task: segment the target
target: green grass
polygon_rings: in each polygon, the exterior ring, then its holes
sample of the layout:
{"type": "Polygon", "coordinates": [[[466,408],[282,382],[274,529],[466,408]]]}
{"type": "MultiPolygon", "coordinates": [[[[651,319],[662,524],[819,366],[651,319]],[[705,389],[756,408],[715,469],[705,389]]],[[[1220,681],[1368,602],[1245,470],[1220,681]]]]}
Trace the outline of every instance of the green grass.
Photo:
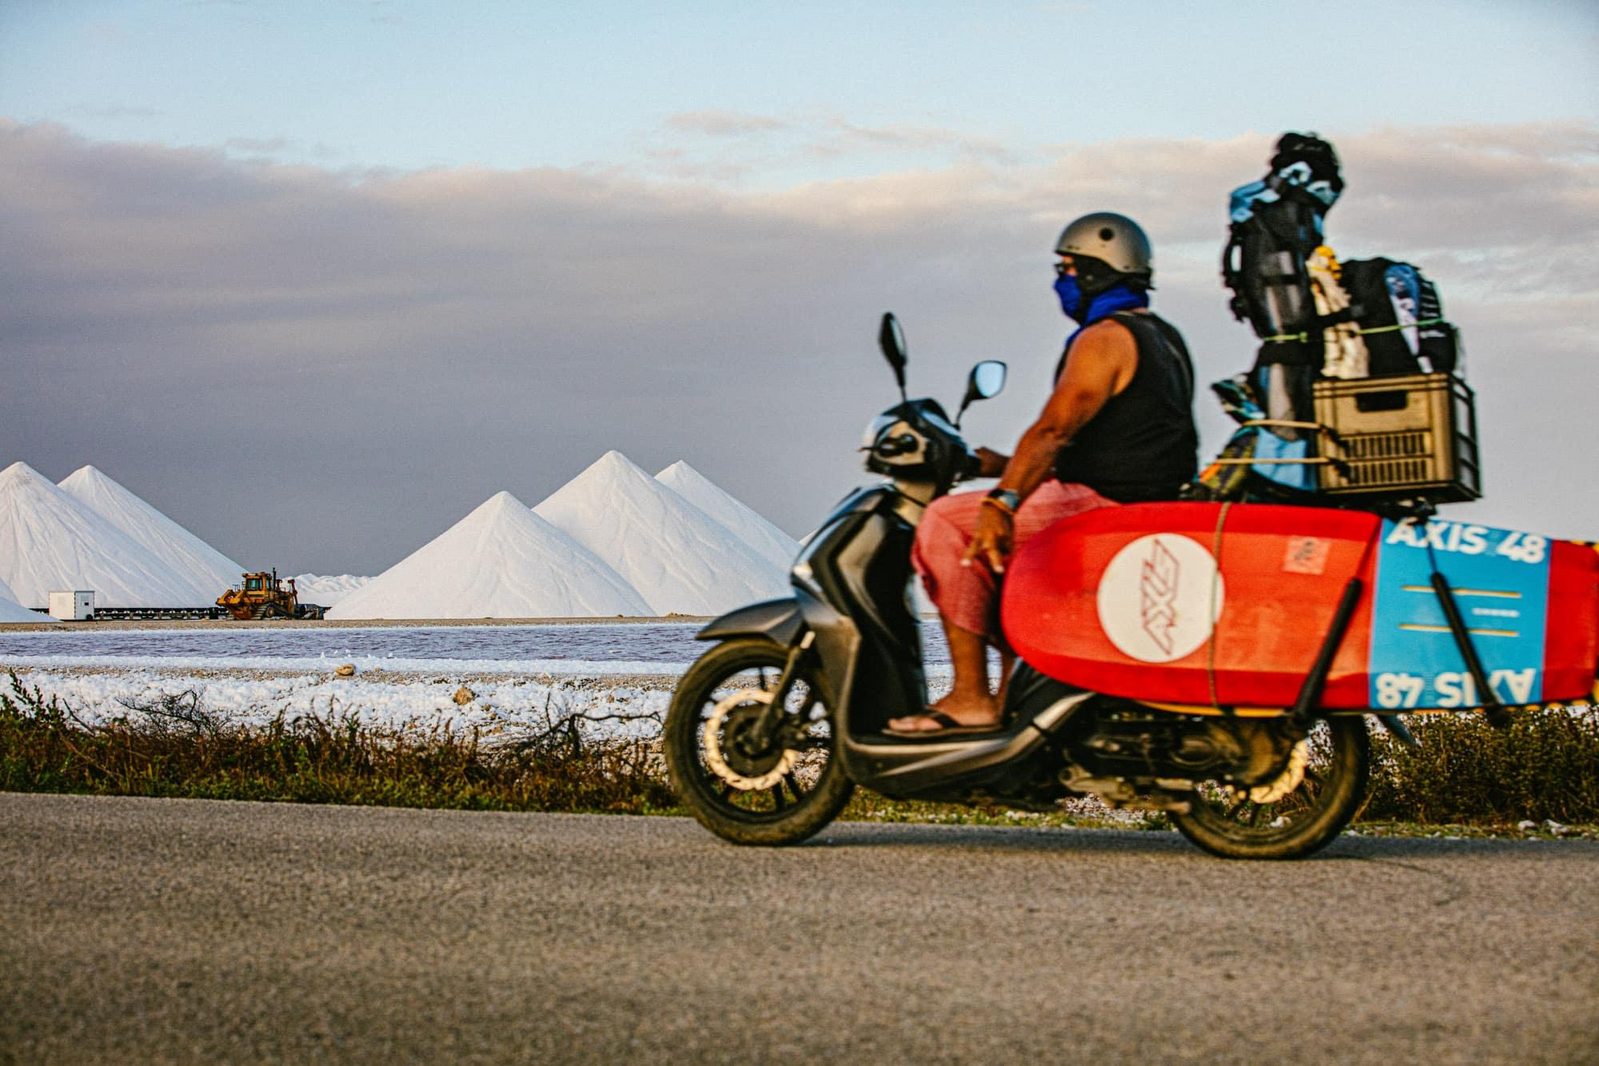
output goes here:
{"type": "MultiPolygon", "coordinates": [[[[363,725],[354,711],[274,719],[262,727],[230,722],[206,709],[192,691],[129,707],[129,715],[109,722],[85,723],[62,701],[10,674],[9,693],[0,689],[0,790],[495,810],[641,813],[679,813],[654,744],[646,739],[593,739],[580,714],[564,716],[545,727],[487,741],[474,730],[399,731],[363,725]]],[[[1379,732],[1369,801],[1356,829],[1367,833],[1464,836],[1484,835],[1599,836],[1599,712],[1525,711],[1505,730],[1495,730],[1479,717],[1443,715],[1412,718],[1420,749],[1406,749],[1379,732]]],[[[888,800],[860,789],[842,817],[857,821],[1164,829],[1164,815],[1105,811],[1091,801],[1067,804],[1059,813],[1035,814],[1005,809],[888,800]]]]}

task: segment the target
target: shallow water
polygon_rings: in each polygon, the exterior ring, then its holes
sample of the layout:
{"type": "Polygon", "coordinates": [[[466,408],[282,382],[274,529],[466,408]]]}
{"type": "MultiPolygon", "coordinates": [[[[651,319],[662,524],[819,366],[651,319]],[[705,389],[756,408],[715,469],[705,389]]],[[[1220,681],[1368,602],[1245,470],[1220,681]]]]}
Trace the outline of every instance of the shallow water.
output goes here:
{"type": "MultiPolygon", "coordinates": [[[[0,634],[0,662],[38,663],[43,660],[124,659],[144,665],[198,661],[271,659],[315,666],[338,660],[454,661],[561,662],[649,664],[681,670],[708,647],[693,638],[700,623],[594,623],[494,626],[386,626],[366,628],[230,628],[220,622],[216,628],[199,626],[170,629],[111,629],[101,625],[0,634]]],[[[923,625],[924,649],[928,664],[948,663],[947,648],[936,625],[923,625]]]]}

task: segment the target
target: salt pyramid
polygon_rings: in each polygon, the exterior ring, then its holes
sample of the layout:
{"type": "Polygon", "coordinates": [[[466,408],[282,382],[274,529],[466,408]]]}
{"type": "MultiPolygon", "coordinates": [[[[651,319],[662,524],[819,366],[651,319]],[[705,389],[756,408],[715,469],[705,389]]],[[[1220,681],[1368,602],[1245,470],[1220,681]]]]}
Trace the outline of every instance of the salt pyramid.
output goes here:
{"type": "Polygon", "coordinates": [[[59,488],[107,519],[111,524],[187,580],[191,590],[183,603],[203,604],[212,602],[226,589],[240,581],[243,568],[92,465],[85,465],[59,483],[59,488]]]}
{"type": "Polygon", "coordinates": [[[327,615],[329,619],[632,616],[653,614],[649,605],[613,570],[508,493],[500,491],[444,533],[340,601],[327,615]]]}
{"type": "Polygon", "coordinates": [[[352,575],[319,575],[306,573],[294,576],[299,599],[302,603],[313,603],[327,607],[334,606],[348,596],[372,581],[372,577],[352,575]]]}
{"type": "Polygon", "coordinates": [[[656,613],[715,614],[749,602],[784,595],[787,583],[784,570],[771,564],[715,520],[613,449],[533,509],[602,559],[633,585],[656,613]]]}
{"type": "Polygon", "coordinates": [[[48,623],[56,621],[47,616],[31,610],[17,603],[14,595],[6,583],[0,579],[0,624],[21,623],[48,623]]]}
{"type": "Polygon", "coordinates": [[[57,621],[48,616],[26,608],[6,598],[0,598],[0,625],[11,624],[25,624],[52,623],[57,621]]]}
{"type": "Polygon", "coordinates": [[[784,572],[790,568],[799,551],[799,543],[758,513],[718,486],[685,461],[678,461],[656,474],[656,480],[673,490],[728,529],[764,559],[784,572]]]}
{"type": "Polygon", "coordinates": [[[51,590],[94,589],[97,606],[199,606],[214,602],[215,594],[197,600],[189,582],[106,520],[21,461],[0,472],[0,579],[8,582],[18,602],[27,607],[46,605],[51,590]]]}

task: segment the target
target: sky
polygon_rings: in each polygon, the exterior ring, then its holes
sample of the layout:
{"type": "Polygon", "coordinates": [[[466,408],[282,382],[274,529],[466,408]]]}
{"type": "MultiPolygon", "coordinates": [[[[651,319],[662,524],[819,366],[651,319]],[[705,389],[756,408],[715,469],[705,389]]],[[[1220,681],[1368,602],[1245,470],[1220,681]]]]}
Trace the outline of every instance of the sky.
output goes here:
{"type": "MultiPolygon", "coordinates": [[[[972,361],[1002,357],[1013,371],[1006,393],[967,415],[970,439],[1007,451],[1042,404],[1067,326],[1051,293],[1054,238],[1077,213],[1108,208],[1138,217],[1156,243],[1157,308],[1184,330],[1204,382],[1248,368],[1255,338],[1230,316],[1217,272],[1229,189],[1260,176],[1280,132],[1315,129],[1338,146],[1348,186],[1326,223],[1340,256],[1408,259],[1433,278],[1464,337],[1485,459],[1485,499],[1445,515],[1565,536],[1599,536],[1593,335],[1599,303],[1599,4],[1520,1],[1293,6],[1259,3],[528,3],[11,0],[0,12],[0,467],[21,458],[55,480],[91,462],[241,563],[288,572],[379,573],[503,488],[533,504],[613,447],[653,472],[680,458],[797,535],[858,481],[860,428],[896,395],[874,347],[877,316],[894,309],[909,336],[911,391],[955,400],[972,361]]],[[[1195,403],[1207,452],[1224,442],[1227,422],[1205,393],[1195,403]]]]}

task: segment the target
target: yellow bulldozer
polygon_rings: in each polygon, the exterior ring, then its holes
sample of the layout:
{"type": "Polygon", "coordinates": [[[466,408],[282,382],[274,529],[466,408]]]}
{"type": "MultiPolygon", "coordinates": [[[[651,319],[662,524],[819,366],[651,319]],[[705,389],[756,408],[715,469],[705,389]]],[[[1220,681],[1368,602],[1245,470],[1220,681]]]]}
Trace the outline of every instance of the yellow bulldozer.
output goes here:
{"type": "Polygon", "coordinates": [[[280,579],[274,568],[271,572],[248,572],[243,574],[241,583],[231,587],[216,600],[217,605],[227,610],[234,619],[242,620],[283,618],[294,619],[322,619],[326,608],[315,604],[300,604],[294,578],[280,579]]]}

